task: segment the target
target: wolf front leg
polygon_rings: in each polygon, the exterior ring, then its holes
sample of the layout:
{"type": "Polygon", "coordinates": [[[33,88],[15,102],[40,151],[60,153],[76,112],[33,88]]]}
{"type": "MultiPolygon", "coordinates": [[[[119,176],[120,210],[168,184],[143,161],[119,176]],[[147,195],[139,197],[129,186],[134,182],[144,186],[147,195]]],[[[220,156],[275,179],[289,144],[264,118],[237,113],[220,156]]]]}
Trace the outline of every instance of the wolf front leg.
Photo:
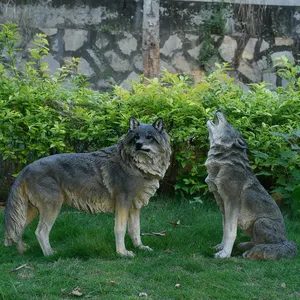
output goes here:
{"type": "Polygon", "coordinates": [[[117,199],[116,203],[115,212],[115,226],[114,230],[116,242],[116,252],[120,255],[126,257],[134,257],[135,255],[132,251],[128,251],[125,246],[125,237],[127,225],[129,214],[129,204],[126,200],[128,199],[117,199]]]}
{"type": "Polygon", "coordinates": [[[223,201],[221,197],[218,193],[219,192],[215,191],[213,192],[216,202],[220,209],[222,217],[222,224],[223,232],[222,239],[221,243],[214,246],[214,249],[218,250],[216,251],[221,251],[224,247],[225,236],[224,235],[224,222],[225,218],[224,213],[224,205],[223,201]]]}
{"type": "Polygon", "coordinates": [[[227,258],[231,256],[232,249],[236,238],[237,230],[238,209],[239,208],[235,207],[235,202],[228,198],[227,199],[223,199],[224,201],[224,206],[223,227],[223,241],[222,239],[223,246],[222,250],[221,250],[215,254],[216,259],[217,258],[227,258]]]}
{"type": "Polygon", "coordinates": [[[224,234],[225,230],[224,232],[224,220],[225,218],[223,212],[222,213],[222,227],[223,231],[221,243],[218,244],[213,247],[215,250],[220,251],[224,248],[224,243],[225,239],[224,234]]]}
{"type": "Polygon", "coordinates": [[[140,233],[140,209],[131,209],[129,213],[128,228],[128,232],[134,246],[135,247],[143,250],[152,251],[152,250],[150,247],[146,246],[143,245],[141,240],[140,233]]]}

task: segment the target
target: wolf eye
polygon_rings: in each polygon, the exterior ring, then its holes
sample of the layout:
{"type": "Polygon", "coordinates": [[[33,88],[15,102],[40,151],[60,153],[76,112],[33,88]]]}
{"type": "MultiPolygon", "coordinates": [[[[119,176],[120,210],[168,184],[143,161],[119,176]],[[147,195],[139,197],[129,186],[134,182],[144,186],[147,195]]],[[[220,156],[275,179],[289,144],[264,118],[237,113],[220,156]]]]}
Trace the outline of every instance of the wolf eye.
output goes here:
{"type": "Polygon", "coordinates": [[[147,140],[154,138],[150,135],[148,135],[147,134],[146,139],[149,139],[147,140]]]}
{"type": "Polygon", "coordinates": [[[135,134],[134,138],[137,140],[141,138],[140,137],[139,134],[135,134]]]}

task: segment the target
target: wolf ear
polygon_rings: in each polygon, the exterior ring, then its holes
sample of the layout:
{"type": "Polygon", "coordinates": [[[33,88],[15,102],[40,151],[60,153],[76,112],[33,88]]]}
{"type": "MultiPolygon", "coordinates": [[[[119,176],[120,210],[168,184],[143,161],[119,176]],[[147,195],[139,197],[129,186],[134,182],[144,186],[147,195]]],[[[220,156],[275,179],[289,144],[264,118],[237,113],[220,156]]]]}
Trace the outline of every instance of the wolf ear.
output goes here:
{"type": "Polygon", "coordinates": [[[236,143],[235,143],[237,147],[244,149],[247,149],[248,147],[248,145],[246,141],[241,137],[239,137],[236,141],[236,143]]]}
{"type": "Polygon", "coordinates": [[[134,130],[135,129],[140,125],[139,121],[133,117],[130,117],[129,124],[130,122],[130,131],[134,130]]]}
{"type": "Polygon", "coordinates": [[[153,127],[161,133],[162,133],[162,132],[164,129],[163,119],[162,118],[158,118],[153,124],[153,127]]]}

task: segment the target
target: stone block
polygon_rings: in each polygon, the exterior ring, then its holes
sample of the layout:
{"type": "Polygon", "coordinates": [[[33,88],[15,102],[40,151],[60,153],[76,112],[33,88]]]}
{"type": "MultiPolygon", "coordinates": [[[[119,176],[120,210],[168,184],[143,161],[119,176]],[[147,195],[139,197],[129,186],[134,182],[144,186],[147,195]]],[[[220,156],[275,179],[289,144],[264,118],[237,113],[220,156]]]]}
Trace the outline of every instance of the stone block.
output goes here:
{"type": "Polygon", "coordinates": [[[127,34],[127,36],[121,40],[119,42],[118,40],[118,45],[122,53],[126,54],[124,55],[129,55],[134,51],[136,51],[137,47],[137,41],[131,34],[127,34]]]}
{"type": "Polygon", "coordinates": [[[48,54],[48,55],[44,57],[41,61],[42,62],[46,62],[48,64],[49,70],[49,74],[53,75],[59,70],[57,69],[61,67],[60,66],[59,62],[55,60],[53,56],[50,54],[48,54]]]}
{"type": "Polygon", "coordinates": [[[264,40],[263,39],[260,47],[260,50],[258,51],[262,52],[269,49],[270,45],[269,43],[264,40]]]}
{"type": "Polygon", "coordinates": [[[204,67],[207,72],[213,72],[217,70],[217,68],[216,63],[220,63],[220,60],[218,56],[217,55],[213,55],[213,56],[209,58],[204,67]]]}
{"type": "Polygon", "coordinates": [[[160,51],[160,53],[168,57],[172,56],[175,52],[182,49],[182,43],[180,38],[179,38],[176,33],[175,35],[170,36],[168,40],[165,43],[163,47],[160,51]]]}
{"type": "Polygon", "coordinates": [[[136,55],[138,56],[134,57],[133,62],[135,63],[133,63],[135,68],[140,71],[143,72],[143,56],[141,55],[136,55]]]}
{"type": "Polygon", "coordinates": [[[258,40],[257,38],[250,38],[247,43],[242,54],[242,58],[244,59],[251,60],[254,58],[255,47],[258,40]]]}
{"type": "Polygon", "coordinates": [[[96,65],[97,65],[100,70],[102,66],[102,63],[95,52],[96,51],[94,51],[91,49],[87,49],[87,51],[90,56],[93,60],[96,65]]]}
{"type": "Polygon", "coordinates": [[[65,46],[65,50],[68,51],[75,51],[77,50],[84,45],[85,42],[87,41],[88,31],[84,30],[66,29],[65,28],[64,40],[65,46]]]}
{"type": "Polygon", "coordinates": [[[196,60],[198,60],[200,51],[201,49],[201,44],[196,47],[194,47],[194,48],[187,51],[190,56],[196,60]]]}
{"type": "Polygon", "coordinates": [[[95,73],[91,66],[90,65],[84,58],[80,58],[80,60],[78,66],[78,71],[88,77],[90,77],[94,75],[95,73]]]}
{"type": "Polygon", "coordinates": [[[185,58],[181,52],[177,53],[176,54],[172,60],[172,64],[176,69],[177,70],[181,72],[191,73],[192,69],[190,64],[185,58]]]}
{"type": "Polygon", "coordinates": [[[228,62],[232,62],[235,56],[235,53],[237,49],[237,43],[235,39],[229,36],[225,36],[221,45],[218,50],[219,50],[220,55],[224,61],[228,62]]]}
{"type": "Polygon", "coordinates": [[[134,72],[131,72],[127,78],[121,83],[121,86],[126,89],[129,90],[131,89],[133,84],[135,83],[133,82],[139,82],[140,80],[140,75],[133,71],[134,72]]]}
{"type": "Polygon", "coordinates": [[[175,68],[174,68],[166,62],[164,60],[160,60],[160,69],[162,72],[165,68],[169,73],[176,73],[176,72],[175,68]]]}
{"type": "Polygon", "coordinates": [[[256,62],[257,67],[261,70],[265,70],[268,69],[268,63],[266,55],[265,57],[264,55],[261,59],[256,62]]]}
{"type": "Polygon", "coordinates": [[[104,37],[100,37],[102,38],[97,39],[95,43],[95,44],[97,48],[102,49],[106,47],[109,43],[109,42],[108,38],[104,37]]]}
{"type": "Polygon", "coordinates": [[[278,46],[292,46],[294,44],[294,40],[292,38],[282,37],[276,37],[275,40],[275,45],[278,46]]]}
{"type": "Polygon", "coordinates": [[[57,28],[40,28],[41,31],[48,36],[52,36],[56,34],[57,34],[58,30],[57,28]]]}
{"type": "Polygon", "coordinates": [[[280,67],[284,66],[283,59],[282,61],[281,57],[284,56],[293,64],[295,63],[295,60],[293,55],[291,51],[278,51],[280,52],[276,52],[272,54],[271,53],[271,57],[273,64],[274,68],[276,66],[280,67]]]}
{"type": "Polygon", "coordinates": [[[185,34],[185,38],[191,42],[194,42],[199,40],[199,36],[194,34],[185,34]]]}
{"type": "Polygon", "coordinates": [[[116,82],[114,78],[112,77],[110,77],[105,79],[101,79],[97,82],[96,86],[100,89],[102,89],[107,90],[112,88],[112,86],[116,84],[116,82]]]}
{"type": "Polygon", "coordinates": [[[119,72],[125,72],[129,70],[130,70],[130,64],[128,60],[127,59],[123,59],[116,54],[113,50],[109,50],[111,51],[107,51],[104,55],[110,65],[114,71],[119,72]]]}
{"type": "Polygon", "coordinates": [[[243,60],[241,60],[238,69],[238,71],[253,82],[259,82],[261,78],[259,70],[258,70],[250,64],[247,62],[243,60]]]}
{"type": "Polygon", "coordinates": [[[263,81],[267,83],[267,87],[272,90],[276,88],[276,85],[277,77],[276,73],[264,73],[263,76],[263,81]]]}

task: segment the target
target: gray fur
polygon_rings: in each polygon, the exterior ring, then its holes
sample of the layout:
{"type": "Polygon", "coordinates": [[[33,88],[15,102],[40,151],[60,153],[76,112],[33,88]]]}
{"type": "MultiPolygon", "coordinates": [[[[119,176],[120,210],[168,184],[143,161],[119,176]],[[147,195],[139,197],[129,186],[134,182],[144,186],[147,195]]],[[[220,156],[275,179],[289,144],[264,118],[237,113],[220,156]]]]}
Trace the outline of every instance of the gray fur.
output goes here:
{"type": "Polygon", "coordinates": [[[244,251],[243,256],[254,260],[276,260],[282,258],[292,258],[297,255],[297,250],[296,245],[292,242],[287,240],[285,226],[283,218],[279,208],[273,199],[258,181],[253,172],[249,163],[246,152],[247,144],[240,134],[226,119],[224,115],[221,111],[216,111],[214,122],[210,120],[207,123],[209,133],[210,147],[206,164],[208,175],[206,179],[209,189],[214,194],[216,201],[220,208],[223,219],[223,238],[221,243],[216,246],[217,252],[214,256],[220,258],[230,257],[236,236],[237,226],[241,227],[244,232],[251,237],[251,242],[242,243],[237,246],[244,251]]]}
{"type": "Polygon", "coordinates": [[[119,254],[126,256],[134,256],[131,251],[126,250],[124,242],[125,231],[128,223],[128,231],[135,247],[152,250],[148,247],[143,245],[140,238],[139,210],[142,206],[146,205],[159,187],[159,182],[164,176],[169,165],[171,152],[169,136],[163,129],[162,119],[158,119],[154,124],[141,124],[135,118],[130,118],[130,124],[128,133],[118,144],[92,153],[66,154],[59,154],[40,159],[29,165],[22,170],[11,189],[5,209],[5,245],[16,244],[21,254],[27,246],[22,242],[22,235],[25,228],[36,216],[40,216],[39,224],[36,231],[36,235],[44,254],[49,255],[53,253],[49,240],[49,234],[63,203],[89,213],[115,212],[115,223],[116,249],[119,254]]]}

